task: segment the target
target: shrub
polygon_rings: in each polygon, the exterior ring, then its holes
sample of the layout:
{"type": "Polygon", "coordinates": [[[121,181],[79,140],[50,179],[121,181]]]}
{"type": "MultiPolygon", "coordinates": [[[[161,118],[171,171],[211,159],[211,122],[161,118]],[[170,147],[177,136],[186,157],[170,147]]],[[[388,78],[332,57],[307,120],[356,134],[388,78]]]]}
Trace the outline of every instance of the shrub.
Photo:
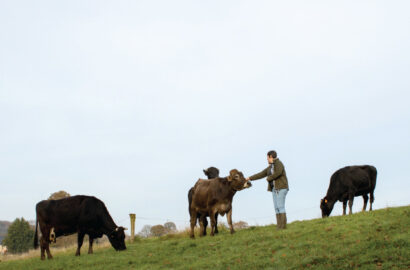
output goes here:
{"type": "Polygon", "coordinates": [[[241,230],[239,229],[244,229],[249,228],[249,227],[248,223],[243,221],[241,221],[233,223],[233,227],[236,229],[241,230]]]}
{"type": "Polygon", "coordinates": [[[20,253],[27,252],[31,247],[33,243],[34,231],[30,226],[28,222],[23,218],[19,219],[17,218],[10,226],[6,237],[3,241],[3,244],[7,246],[9,253],[20,253]]]}
{"type": "Polygon", "coordinates": [[[61,190],[61,191],[56,192],[50,195],[51,196],[47,199],[50,200],[56,200],[64,198],[70,197],[70,194],[65,191],[61,190]]]}
{"type": "Polygon", "coordinates": [[[152,229],[150,230],[152,235],[155,236],[161,236],[166,234],[167,232],[166,228],[162,225],[156,225],[150,228],[152,229]]]}
{"type": "Polygon", "coordinates": [[[177,231],[175,223],[171,222],[167,222],[164,224],[165,230],[166,228],[167,233],[173,233],[177,231]]]}
{"type": "Polygon", "coordinates": [[[140,232],[139,231],[138,235],[145,238],[151,236],[151,227],[153,226],[149,225],[144,225],[140,232]]]}

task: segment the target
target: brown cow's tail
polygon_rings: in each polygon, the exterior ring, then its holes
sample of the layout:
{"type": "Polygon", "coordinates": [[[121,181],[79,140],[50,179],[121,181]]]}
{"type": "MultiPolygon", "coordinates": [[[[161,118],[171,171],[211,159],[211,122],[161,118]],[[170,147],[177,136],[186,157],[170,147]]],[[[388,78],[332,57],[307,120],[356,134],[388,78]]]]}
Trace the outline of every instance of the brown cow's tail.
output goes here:
{"type": "Polygon", "coordinates": [[[190,212],[192,201],[194,188],[193,187],[189,190],[188,195],[189,209],[188,208],[189,214],[190,212]]]}
{"type": "Polygon", "coordinates": [[[38,240],[38,225],[37,212],[36,215],[36,225],[34,239],[34,249],[37,249],[39,245],[38,240]]]}

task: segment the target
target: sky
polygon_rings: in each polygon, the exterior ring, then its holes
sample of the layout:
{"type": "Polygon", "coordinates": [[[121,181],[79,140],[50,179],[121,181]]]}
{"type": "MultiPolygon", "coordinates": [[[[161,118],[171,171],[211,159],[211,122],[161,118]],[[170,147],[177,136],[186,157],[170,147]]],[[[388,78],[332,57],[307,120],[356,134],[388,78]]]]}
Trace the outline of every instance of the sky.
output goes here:
{"type": "MultiPolygon", "coordinates": [[[[374,209],[410,204],[410,183],[407,170],[410,162],[410,22],[408,1],[362,1],[41,1],[0,1],[0,220],[35,219],[35,205],[57,191],[64,190],[73,195],[81,194],[95,196],[104,202],[117,225],[129,226],[129,213],[136,213],[136,232],[146,224],[154,225],[172,221],[181,229],[189,226],[187,192],[199,178],[204,178],[203,169],[212,166],[219,168],[223,177],[236,167],[247,177],[267,167],[266,152],[276,150],[286,169],[290,188],[286,201],[288,221],[320,218],[319,200],[325,196],[331,174],[339,168],[349,165],[372,164],[378,169],[374,209]]],[[[254,226],[275,223],[272,194],[266,191],[266,180],[254,181],[252,188],[237,192],[233,202],[233,221],[243,220],[254,226]]],[[[360,211],[363,204],[361,197],[355,197],[354,212],[360,211]]],[[[342,203],[337,203],[332,215],[341,215],[342,203]]]]}

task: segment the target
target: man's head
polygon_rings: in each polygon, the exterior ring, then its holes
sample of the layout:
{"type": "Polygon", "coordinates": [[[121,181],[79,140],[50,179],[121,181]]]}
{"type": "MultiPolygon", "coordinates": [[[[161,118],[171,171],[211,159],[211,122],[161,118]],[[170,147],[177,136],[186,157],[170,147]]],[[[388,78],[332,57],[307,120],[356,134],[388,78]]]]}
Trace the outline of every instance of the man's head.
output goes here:
{"type": "Polygon", "coordinates": [[[267,155],[267,159],[269,164],[273,164],[274,160],[277,158],[277,154],[276,151],[272,150],[268,152],[267,155]]]}

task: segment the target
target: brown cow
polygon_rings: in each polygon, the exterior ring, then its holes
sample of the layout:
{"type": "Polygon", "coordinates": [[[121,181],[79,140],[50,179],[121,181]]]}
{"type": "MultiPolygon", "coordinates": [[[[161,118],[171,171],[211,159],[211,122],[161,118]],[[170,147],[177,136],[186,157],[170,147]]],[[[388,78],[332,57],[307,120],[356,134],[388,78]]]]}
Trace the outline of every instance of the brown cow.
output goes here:
{"type": "MultiPolygon", "coordinates": [[[[213,167],[209,167],[209,168],[205,170],[206,169],[203,170],[204,174],[209,178],[207,179],[211,179],[219,177],[219,171],[217,168],[213,167]]],[[[201,237],[206,235],[206,230],[208,223],[206,216],[202,216],[198,213],[197,219],[203,219],[203,231],[200,232],[201,237]]],[[[189,208],[188,210],[190,214],[190,209],[192,200],[193,190],[194,192],[194,187],[193,187],[189,190],[188,195],[189,208]]],[[[215,227],[215,234],[219,233],[218,232],[217,221],[218,214],[216,214],[215,217],[216,222],[215,227]]]]}
{"type": "MultiPolygon", "coordinates": [[[[227,218],[231,233],[234,233],[232,222],[232,203],[233,197],[237,191],[251,187],[251,183],[245,179],[241,171],[233,169],[227,177],[221,178],[220,177],[208,180],[199,179],[194,186],[192,194],[192,201],[190,207],[190,218],[191,230],[190,237],[194,239],[194,227],[195,227],[198,214],[203,216],[208,215],[211,221],[211,231],[210,235],[213,236],[215,232],[216,222],[215,216],[217,213],[223,215],[227,214],[227,218]]],[[[201,236],[203,235],[204,227],[203,219],[200,219],[200,228],[201,236]]]]}

